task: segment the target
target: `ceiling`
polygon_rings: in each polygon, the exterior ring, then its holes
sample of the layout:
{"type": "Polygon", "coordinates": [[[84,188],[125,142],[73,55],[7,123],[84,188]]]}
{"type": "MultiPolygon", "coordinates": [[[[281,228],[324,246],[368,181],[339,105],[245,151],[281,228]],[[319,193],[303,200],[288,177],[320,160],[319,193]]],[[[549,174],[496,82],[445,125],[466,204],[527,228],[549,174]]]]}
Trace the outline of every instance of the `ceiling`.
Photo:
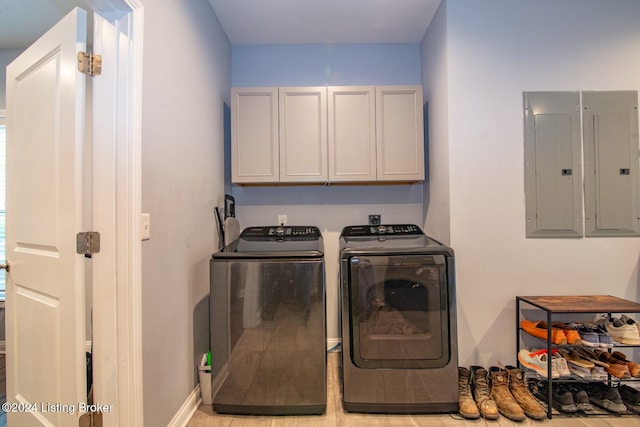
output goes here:
{"type": "Polygon", "coordinates": [[[440,0],[250,0],[209,0],[225,31],[232,45],[245,44],[347,43],[420,43],[438,7],[440,0]]]}
{"type": "MultiPolygon", "coordinates": [[[[232,44],[360,43],[419,43],[423,37],[441,0],[209,0],[232,44]]],[[[26,48],[75,6],[87,7],[85,0],[0,0],[0,48],[26,48]]]]}

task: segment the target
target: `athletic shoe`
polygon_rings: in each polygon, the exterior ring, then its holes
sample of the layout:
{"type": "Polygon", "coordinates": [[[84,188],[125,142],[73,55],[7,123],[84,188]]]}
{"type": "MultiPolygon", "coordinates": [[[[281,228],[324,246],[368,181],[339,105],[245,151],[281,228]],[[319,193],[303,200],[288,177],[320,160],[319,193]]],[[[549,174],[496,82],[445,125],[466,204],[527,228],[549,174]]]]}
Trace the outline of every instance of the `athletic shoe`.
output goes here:
{"type": "Polygon", "coordinates": [[[567,378],[571,376],[571,372],[567,364],[567,360],[556,350],[552,350],[552,363],[555,367],[559,374],[560,378],[567,378]]]}
{"type": "Polygon", "coordinates": [[[617,387],[610,387],[601,382],[595,382],[587,384],[587,391],[590,401],[594,404],[615,413],[625,413],[627,410],[620,395],[617,387]]]}
{"type": "MultiPolygon", "coordinates": [[[[518,360],[523,366],[534,371],[543,377],[548,378],[548,357],[547,350],[541,350],[533,352],[530,352],[526,349],[521,349],[518,354],[518,360]]],[[[551,378],[559,378],[560,375],[555,365],[552,362],[551,369],[551,378]]]]}
{"type": "Polygon", "coordinates": [[[640,414],[640,391],[636,389],[625,384],[618,387],[618,390],[623,402],[630,411],[640,414]]]}
{"type": "Polygon", "coordinates": [[[591,404],[587,393],[582,385],[572,384],[564,384],[572,393],[574,402],[579,412],[580,411],[588,414],[594,412],[595,410],[591,404]]]}
{"type": "Polygon", "coordinates": [[[621,319],[614,318],[610,318],[605,320],[599,321],[605,326],[607,331],[615,341],[623,344],[632,345],[640,345],[640,336],[638,332],[638,328],[634,325],[623,322],[621,319]]]}
{"type": "MultiPolygon", "coordinates": [[[[574,413],[578,411],[578,407],[575,403],[573,395],[570,389],[564,384],[554,384],[552,390],[552,406],[562,412],[567,413],[574,413]]],[[[541,381],[536,385],[535,390],[536,396],[546,402],[548,398],[548,383],[541,381]]]]}
{"type": "Polygon", "coordinates": [[[586,327],[580,324],[570,324],[570,328],[577,330],[582,340],[582,344],[585,346],[594,347],[600,347],[600,342],[598,334],[586,327]]]}
{"type": "Polygon", "coordinates": [[[614,345],[613,341],[604,324],[600,323],[596,323],[585,321],[584,324],[585,327],[592,332],[597,334],[600,347],[608,348],[612,348],[614,345]]]}
{"type": "Polygon", "coordinates": [[[626,315],[622,314],[624,315],[621,315],[620,320],[630,325],[634,326],[638,329],[639,335],[640,333],[640,323],[635,320],[636,319],[631,318],[626,315]]]}

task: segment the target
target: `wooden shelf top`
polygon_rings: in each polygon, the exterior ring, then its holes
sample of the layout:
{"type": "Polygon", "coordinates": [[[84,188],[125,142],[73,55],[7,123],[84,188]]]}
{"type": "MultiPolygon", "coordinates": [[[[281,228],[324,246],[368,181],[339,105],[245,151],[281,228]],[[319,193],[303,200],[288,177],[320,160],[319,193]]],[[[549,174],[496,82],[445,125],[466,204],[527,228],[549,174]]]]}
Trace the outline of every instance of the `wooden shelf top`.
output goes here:
{"type": "Polygon", "coordinates": [[[519,296],[516,298],[548,311],[560,313],[640,313],[640,304],[620,298],[608,295],[581,295],[579,296],[519,296]]]}

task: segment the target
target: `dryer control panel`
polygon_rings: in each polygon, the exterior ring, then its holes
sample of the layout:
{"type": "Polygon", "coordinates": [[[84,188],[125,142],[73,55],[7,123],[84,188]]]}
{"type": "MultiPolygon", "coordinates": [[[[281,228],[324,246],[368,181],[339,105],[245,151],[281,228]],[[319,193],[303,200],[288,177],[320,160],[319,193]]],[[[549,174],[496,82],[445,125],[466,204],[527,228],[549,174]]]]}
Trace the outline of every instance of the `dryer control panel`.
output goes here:
{"type": "Polygon", "coordinates": [[[344,228],[341,236],[349,237],[383,236],[411,236],[422,235],[424,234],[420,228],[416,225],[410,224],[395,224],[393,225],[373,225],[351,226],[344,228]]]}

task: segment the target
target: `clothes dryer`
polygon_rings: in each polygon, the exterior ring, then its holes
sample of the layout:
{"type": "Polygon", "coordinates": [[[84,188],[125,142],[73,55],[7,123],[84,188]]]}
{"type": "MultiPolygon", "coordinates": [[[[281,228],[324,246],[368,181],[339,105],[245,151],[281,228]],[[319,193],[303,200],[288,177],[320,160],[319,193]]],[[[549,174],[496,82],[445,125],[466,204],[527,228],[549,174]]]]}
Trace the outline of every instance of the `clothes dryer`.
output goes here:
{"type": "Polygon", "coordinates": [[[439,242],[426,236],[418,226],[409,224],[372,226],[350,226],[343,229],[340,238],[340,291],[342,346],[343,404],[346,411],[385,413],[423,413],[454,412],[458,410],[458,371],[454,255],[453,250],[439,242]]]}

